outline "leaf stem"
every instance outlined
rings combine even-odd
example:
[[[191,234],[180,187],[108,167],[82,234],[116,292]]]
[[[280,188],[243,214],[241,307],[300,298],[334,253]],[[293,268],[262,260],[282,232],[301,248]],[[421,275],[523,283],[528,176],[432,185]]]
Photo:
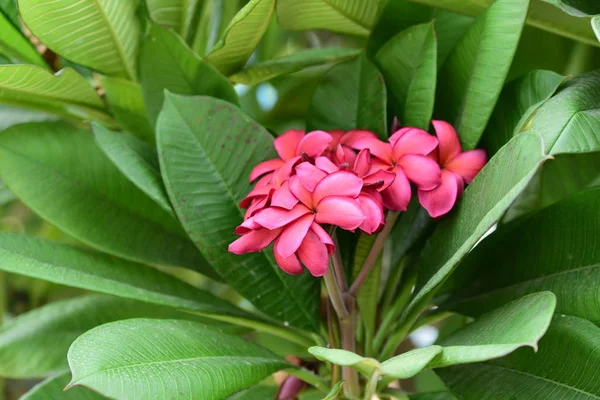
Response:
[[[357,277],[354,281],[348,292],[351,296],[355,296],[362,285],[366,280],[369,274],[373,268],[382,250],[386,240],[390,233],[399,215],[399,212],[391,211],[387,215],[384,229],[378,234],[376,239]]]
[[[375,394],[376,393],[379,380],[380,376],[379,371],[376,370],[372,375],[367,384],[364,395],[363,400],[371,400],[372,398]]]

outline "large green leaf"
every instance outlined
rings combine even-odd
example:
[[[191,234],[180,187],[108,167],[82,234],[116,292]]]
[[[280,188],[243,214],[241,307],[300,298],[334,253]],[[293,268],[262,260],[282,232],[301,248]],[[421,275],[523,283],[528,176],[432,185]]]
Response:
[[[80,387],[72,388],[66,391],[64,390],[66,385],[70,382],[71,374],[69,373],[65,373],[48,379],[35,386],[23,396],[19,400],[102,400],[107,398],[86,388]]]
[[[600,284],[600,255],[591,250],[600,236],[596,224],[600,216],[600,188],[593,188],[558,203],[531,216],[503,226],[483,241],[461,264],[460,269],[465,275],[461,281],[464,286],[459,290],[451,307],[469,315],[478,314],[525,294],[541,290],[551,290],[558,295],[557,312],[585,318],[600,325],[600,311],[597,306],[598,302],[597,289]]]
[[[530,25],[558,35],[564,36],[590,45],[600,46],[589,23],[579,18],[565,14],[562,10],[542,0],[532,0],[526,22]],[[419,3],[447,9],[454,12],[473,16],[477,16],[493,3],[494,0],[411,0]]]
[[[17,7],[17,0],[0,0],[0,10],[14,26],[19,27],[19,15]]]
[[[210,275],[212,271],[176,220],[125,178],[97,146],[92,135],[86,130],[82,130],[61,122],[18,125],[10,128],[0,134],[0,175],[9,188],[26,204],[37,213],[67,233],[87,244],[103,251],[136,261],[157,264],[178,265],[196,269]]]
[[[307,123],[309,130],[319,129],[326,130],[343,129],[341,130],[363,129],[370,130],[378,134],[382,138],[387,138],[386,95],[386,90],[382,75],[374,64],[367,59],[366,54],[355,59],[334,66],[324,75],[314,92],[308,112]]]
[[[158,204],[165,211],[174,216],[160,173],[160,167],[156,150],[133,136],[122,133],[114,132],[94,123],[93,127],[94,135],[99,147],[113,163],[136,187],[142,191]]]
[[[414,307],[423,306],[422,302],[431,296],[433,291],[450,275],[460,261],[486,232],[495,224],[521,191],[523,191],[542,163],[547,157],[544,152],[541,136],[534,134],[517,135],[493,157],[465,191],[464,195],[458,202],[454,211],[440,222],[436,230],[423,251],[420,263],[420,284],[421,288],[409,306],[410,312],[414,311]]]
[[[600,185],[600,152],[581,154],[561,154],[546,162],[526,189],[521,194],[506,212],[502,219],[502,223],[505,223],[553,204],[583,189]]]
[[[158,121],[157,139],[162,173],[168,193],[177,215],[190,236],[204,255],[227,282],[267,315],[298,327],[315,329],[317,325],[318,281],[307,274],[301,277],[285,275],[275,264],[271,256],[264,252],[239,256],[227,252],[228,244],[235,240],[234,228],[241,223],[244,214],[238,205],[251,189],[248,180],[251,169],[262,160],[272,156],[272,138],[267,131],[232,105],[221,100],[205,97],[186,97],[168,94]]]
[[[235,16],[223,34],[220,40],[206,56],[206,61],[210,63],[225,75],[228,75],[241,69],[250,57],[268,27],[275,9],[275,0],[250,0]]]
[[[103,295],[91,295],[52,303],[16,317],[0,329],[0,376],[20,379],[42,377],[68,369],[66,353],[76,338],[90,329],[109,322],[132,318],[170,318],[198,320],[200,318],[190,314],[152,304]]]
[[[556,296],[550,292],[542,292],[529,295],[509,303],[482,316],[472,323],[454,333],[439,343],[443,348],[440,354],[430,363],[428,367],[437,368],[452,365],[478,362],[505,356],[521,347],[528,346],[536,350],[538,342],[546,331],[551,321],[556,304]]]
[[[596,366],[600,364],[600,354],[597,350],[600,345],[600,329],[589,321],[569,316],[557,316],[552,322],[548,331],[539,343],[539,350],[536,354],[530,349],[522,349],[502,359],[476,364],[451,367],[437,370],[444,382],[458,398],[465,400],[489,400],[508,399],[521,400],[544,399],[571,399],[590,400],[600,398],[600,381]]]
[[[52,1],[36,0],[18,0],[20,13],[24,22],[34,35],[55,52],[68,59],[106,74],[132,78],[136,77],[136,65],[140,27],[136,14],[136,1],[84,0],[56,0]]]
[[[100,80],[105,92],[105,98],[114,116],[124,130],[143,139],[148,143],[155,144],[155,137],[154,132],[149,122],[144,102],[142,88],[138,83],[121,78],[101,76]]]
[[[517,47],[529,5],[529,0],[497,0],[482,14],[475,21],[449,56],[440,72],[438,95],[439,100],[436,106],[436,112],[440,118],[451,122],[455,127],[460,137],[464,149],[471,149],[476,146],[485,128],[499,96]]]
[[[362,36],[367,36],[374,25],[378,14],[379,0],[279,0],[277,4],[277,17],[282,28],[288,30],[326,29],[336,32]]]
[[[571,15],[580,17],[592,15],[600,14],[600,3],[593,0],[542,0],[548,3],[552,4],[560,8],[567,13]]]
[[[237,104],[238,100],[236,92],[226,79],[222,75],[192,52],[182,39],[172,31],[153,24],[142,46],[140,61],[141,65],[140,72],[147,111],[150,120],[154,125],[163,104],[165,88],[171,92],[183,95],[205,95],[220,98]]]
[[[192,31],[195,29],[194,24],[198,22],[196,19],[197,13],[202,11],[203,2],[209,3],[213,0],[146,0],[149,13],[152,19],[159,24],[172,29],[177,32],[185,39],[193,35]]]
[[[403,125],[416,127],[428,130],[434,107],[437,71],[437,42],[433,22],[414,26],[403,31],[395,36],[380,49],[376,56],[377,63],[381,68],[394,101],[393,107],[394,115],[398,116]]]
[[[278,76],[295,72],[313,66],[340,62],[355,57],[360,54],[360,50],[355,49],[337,48],[324,48],[320,49],[310,49],[302,50],[287,56],[276,58],[252,65],[230,76],[229,79],[234,82],[252,85],[274,78]]]
[[[76,249],[72,247],[19,234],[0,233],[0,270],[18,274],[59,284],[84,289],[164,306],[173,307],[203,314],[220,314],[247,317],[249,314],[205,291],[196,288],[153,268],[105,255]]]
[[[596,90],[600,82],[600,71],[595,71],[580,76],[567,82],[559,92],[542,106],[537,111],[521,130],[525,131],[536,132],[543,137],[547,154],[553,155],[565,153],[582,153],[600,151],[600,136],[597,132],[600,128],[600,96]]]
[[[249,389],[244,390],[228,397],[226,400],[259,400],[272,399],[276,397],[278,392],[279,388],[274,386],[269,386],[257,385]]]
[[[0,10],[0,53],[12,60],[28,62],[42,67],[46,67],[46,64],[43,59],[32,44],[28,41],[6,15]]]
[[[324,361],[337,365],[351,367],[367,377],[370,377],[376,370],[380,370],[381,366],[379,362],[372,358],[366,358],[349,351],[341,349],[335,349],[313,346],[308,351],[318,359]]]
[[[69,68],[63,69],[54,75],[45,69],[37,66],[27,65],[1,65],[0,70],[0,102],[17,106],[51,112],[69,118],[85,118],[89,116],[103,120],[109,117],[100,98],[91,85],[80,75],[75,71]]]
[[[109,397],[122,398],[166,398],[218,400],[257,383],[278,370],[292,366],[267,350],[237,337],[226,334],[207,326],[187,321],[169,320],[134,319],[110,323],[93,329],[77,339],[70,348],[68,357],[73,375],[70,385],[83,385]]]
[[[507,84],[502,91],[495,109],[490,119],[482,139],[483,146],[487,151],[489,156],[494,154],[511,139],[528,117],[532,115],[539,107],[553,95],[565,78],[555,72],[542,70],[533,70],[526,75]]]

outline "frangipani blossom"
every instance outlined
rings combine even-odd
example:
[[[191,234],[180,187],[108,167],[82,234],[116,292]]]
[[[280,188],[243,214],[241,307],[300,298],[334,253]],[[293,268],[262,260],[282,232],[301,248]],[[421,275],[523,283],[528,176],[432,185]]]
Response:
[[[420,190],[431,190],[438,186],[441,180],[441,173],[438,164],[427,156],[438,146],[438,140],[421,129],[413,128],[404,128],[399,130],[390,137],[388,144],[377,139],[363,137],[356,140],[352,143],[353,147],[360,150],[367,149],[376,157],[372,162],[371,171],[383,170],[396,174],[392,185],[382,192],[385,207],[391,210],[405,211],[410,201],[411,195],[411,189],[409,180],[415,183]]]
[[[441,167],[441,184],[435,188],[430,190],[421,187],[418,192],[419,201],[432,217],[437,218],[449,212],[463,192],[465,183],[470,184],[474,178],[485,165],[487,158],[484,150],[478,149],[463,152],[455,129],[447,122],[434,120],[432,123],[439,141],[438,149],[432,155]]]

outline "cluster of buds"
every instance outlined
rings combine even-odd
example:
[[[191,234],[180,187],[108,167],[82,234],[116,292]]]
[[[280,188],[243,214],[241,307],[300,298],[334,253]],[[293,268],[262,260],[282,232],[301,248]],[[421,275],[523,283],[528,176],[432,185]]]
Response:
[[[330,234],[331,230],[337,228],[352,231],[359,229],[368,234],[380,231],[384,226],[386,210],[405,211],[413,194],[411,183],[417,188],[419,201],[432,217],[437,218],[449,212],[464,189],[464,184],[469,184],[486,163],[486,156],[483,150],[462,151],[457,134],[451,125],[442,121],[433,121],[436,137],[418,128],[406,127],[399,129],[390,136],[387,142],[381,141],[373,132],[362,130],[344,131],[318,131],[308,132],[291,130],[275,139],[274,144],[279,158],[262,162],[253,169],[249,180],[256,183],[254,188],[240,204],[246,211],[244,222],[234,231],[242,236],[229,245],[229,251],[237,254],[260,251],[274,242],[273,251],[276,262],[282,270],[290,274],[302,274],[304,265],[313,276],[322,276],[327,272],[329,257],[336,249]]]

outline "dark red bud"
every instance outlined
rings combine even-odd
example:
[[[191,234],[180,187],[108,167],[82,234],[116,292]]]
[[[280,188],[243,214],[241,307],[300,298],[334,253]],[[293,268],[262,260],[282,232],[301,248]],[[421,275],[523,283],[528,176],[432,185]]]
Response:
[[[276,400],[297,400],[299,393],[303,390],[306,385],[303,381],[293,376],[288,376],[281,385],[279,391],[277,395]]]

